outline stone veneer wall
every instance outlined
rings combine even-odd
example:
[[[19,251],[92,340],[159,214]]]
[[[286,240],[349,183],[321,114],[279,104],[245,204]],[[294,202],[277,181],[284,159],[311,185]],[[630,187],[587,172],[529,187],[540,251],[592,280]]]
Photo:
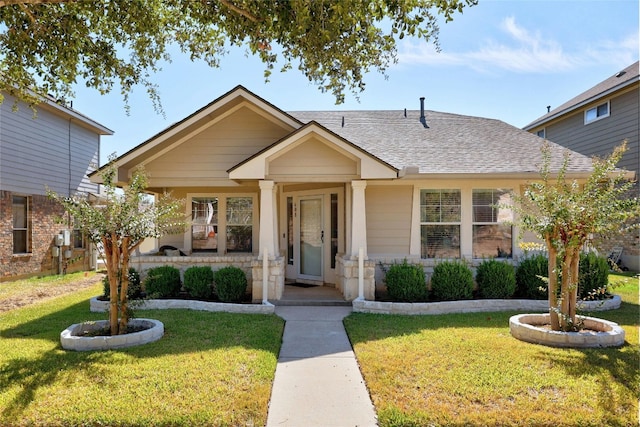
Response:
[[[244,271],[246,275],[248,284],[247,292],[251,292],[252,274],[252,262],[254,257],[250,255],[226,256],[205,255],[199,256],[156,256],[140,255],[130,257],[130,266],[136,269],[140,275],[142,281],[145,278],[149,269],[165,265],[176,267],[180,272],[181,280],[184,280],[184,273],[189,267],[196,266],[210,266],[214,272],[222,267],[233,266],[238,267]]]
[[[347,257],[336,256],[336,288],[341,291],[344,297],[348,301],[355,300],[359,295],[359,264],[357,259],[354,260]],[[375,300],[375,279],[376,261],[372,260],[364,260],[364,298],[367,300]]]
[[[276,257],[278,258],[268,260],[268,287],[267,292],[268,299],[275,300],[281,299],[284,291],[285,275],[285,257]],[[252,263],[253,280],[252,285],[252,302],[260,302],[263,298],[263,259],[254,259]]]
[[[64,212],[62,207],[44,195],[35,195],[29,196],[30,205],[29,218],[31,225],[31,254],[13,254],[13,236],[12,229],[13,225],[12,202],[13,193],[8,191],[0,191],[0,280],[12,280],[32,276],[58,274],[58,258],[52,256],[52,249],[54,245],[54,236],[60,233],[65,227],[56,221],[63,216]],[[64,261],[67,273],[90,269],[90,254],[88,249],[73,249],[72,257],[68,261]]]

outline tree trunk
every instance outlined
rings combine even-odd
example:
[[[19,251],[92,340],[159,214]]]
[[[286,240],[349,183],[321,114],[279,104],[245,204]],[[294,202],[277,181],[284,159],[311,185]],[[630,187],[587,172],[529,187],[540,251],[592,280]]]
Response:
[[[117,252],[117,248],[113,241],[113,236],[104,236],[102,240],[105,253],[105,259],[109,283],[110,295],[110,300],[109,319],[111,335],[116,335],[118,332],[118,289],[119,281],[118,274],[119,266]]]
[[[561,324],[562,330],[566,331],[573,330],[575,324],[577,299],[578,281],[579,247],[567,247],[563,258],[562,273],[562,283],[561,292],[562,298],[561,315]]]
[[[558,305],[557,294],[557,252],[552,242],[551,236],[545,236],[548,252],[548,298],[551,329],[556,331],[560,330],[559,316],[556,310]]]
[[[122,264],[121,266],[122,276],[120,294],[120,309],[121,311],[119,327],[119,334],[126,334],[129,317],[128,308],[128,288],[129,282],[128,275],[129,253],[129,237],[123,237],[122,244]]]

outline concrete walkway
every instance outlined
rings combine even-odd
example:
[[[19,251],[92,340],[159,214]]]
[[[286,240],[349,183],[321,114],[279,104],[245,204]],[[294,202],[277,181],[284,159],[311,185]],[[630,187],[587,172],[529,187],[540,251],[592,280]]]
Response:
[[[286,321],[283,338],[283,342],[278,361],[271,397],[267,422],[267,427],[332,427],[354,426],[367,427],[377,425],[376,415],[345,330],[341,320],[351,312],[351,307],[278,306],[275,312]]]

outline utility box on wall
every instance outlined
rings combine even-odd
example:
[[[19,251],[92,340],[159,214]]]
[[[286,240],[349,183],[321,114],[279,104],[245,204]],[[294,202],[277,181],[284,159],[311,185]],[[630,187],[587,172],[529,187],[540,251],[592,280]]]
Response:
[[[71,231],[69,230],[64,230],[62,231],[63,239],[63,245],[66,246],[70,246],[71,244]]]
[[[64,240],[64,238],[62,234],[59,234],[54,236],[54,243],[56,247],[58,247],[63,246]]]

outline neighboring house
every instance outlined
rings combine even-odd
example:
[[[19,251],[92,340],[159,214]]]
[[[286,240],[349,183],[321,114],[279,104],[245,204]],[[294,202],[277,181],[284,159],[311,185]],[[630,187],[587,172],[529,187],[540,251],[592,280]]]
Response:
[[[518,246],[517,231],[504,222],[512,218],[510,210],[496,207],[497,203],[508,202],[510,190],[520,191],[522,184],[539,177],[541,138],[497,120],[420,110],[405,111],[286,112],[239,86],[119,157],[116,161],[121,184],[125,183],[139,164],[149,172],[149,190],[159,193],[167,190],[186,201],[186,213],[194,222],[186,233],[160,238],[158,246],[173,246],[189,256],[176,256],[178,251],[164,252],[170,256],[149,255],[133,257],[131,265],[142,271],[159,264],[173,264],[183,271],[191,265],[208,265],[217,268],[233,263],[247,271],[253,300],[281,298],[286,281],[338,287],[348,301],[361,296],[374,300],[376,287],[383,287],[380,266],[403,261],[422,264],[427,272],[443,258],[462,258],[474,265],[487,258],[513,259],[523,255]],[[568,176],[584,179],[591,170],[591,159],[575,154]],[[559,169],[564,149],[552,143],[553,169]],[[101,177],[96,171],[89,176],[96,183]]]
[[[4,101],[0,106],[0,280],[82,270],[92,267],[92,248],[79,232],[74,232],[72,223],[60,206],[49,200],[46,194],[46,186],[61,195],[86,194],[98,194],[98,185],[89,181],[87,174],[95,169],[99,163],[100,136],[113,134],[111,130],[73,110],[48,98],[38,105],[35,112],[26,105],[20,103],[17,111],[13,111],[15,99],[6,94]],[[63,235],[62,241],[56,241],[56,236]]]
[[[628,141],[628,149],[618,166],[634,172],[637,180],[640,174],[640,63],[636,62],[530,123],[524,129],[584,155],[604,157],[612,152],[614,147],[621,144],[624,139]],[[637,231],[598,243],[598,249],[606,255],[616,246],[624,247],[622,259],[624,265],[636,271],[640,271],[640,237]]]

